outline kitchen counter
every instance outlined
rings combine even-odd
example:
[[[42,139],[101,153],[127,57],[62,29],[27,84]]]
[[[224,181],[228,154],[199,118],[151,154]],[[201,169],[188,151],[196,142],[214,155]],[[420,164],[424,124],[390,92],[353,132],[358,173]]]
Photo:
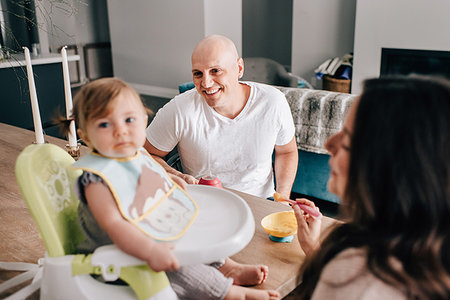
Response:
[[[35,56],[31,55],[31,61],[32,65],[37,65],[57,63],[61,63],[62,59],[61,54],[57,53],[51,53],[47,54],[43,54]],[[22,54],[15,54],[11,55],[11,58],[7,59],[0,60],[0,69],[4,68],[19,67],[26,65],[25,60],[23,52]],[[80,55],[72,55],[68,54],[68,61],[80,61]]]

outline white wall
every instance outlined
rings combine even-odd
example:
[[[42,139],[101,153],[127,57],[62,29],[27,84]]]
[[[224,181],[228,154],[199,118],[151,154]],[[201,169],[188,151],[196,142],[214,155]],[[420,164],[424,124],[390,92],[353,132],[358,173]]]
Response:
[[[321,83],[315,84],[314,71],[319,65],[329,58],[340,57],[345,54],[353,51],[354,32],[355,12],[356,0],[294,0],[293,5],[292,60],[292,73],[300,76],[309,81],[318,88],[321,88]]]
[[[450,0],[378,0],[374,1],[358,0],[357,4],[354,55],[352,93],[360,93],[362,81],[367,78],[380,77],[381,48],[393,48],[427,50],[437,50],[450,51],[450,21],[449,17],[450,9]]]
[[[205,37],[212,34],[220,34],[226,36],[232,40],[233,40],[240,56],[242,55],[242,0],[234,0],[218,1],[204,0]]]
[[[107,0],[107,7],[101,12],[101,6],[105,7],[105,0],[68,0],[53,8],[50,27],[40,31],[49,34],[48,44],[55,45],[85,43],[102,41],[109,34],[112,47],[114,74],[133,84],[141,93],[164,97],[171,97],[177,93],[178,84],[192,80],[190,58],[192,50],[196,43],[207,35],[214,33],[224,34],[232,39],[236,44],[238,51],[242,56],[242,0],[163,0],[134,0],[130,1],[116,0]],[[292,45],[292,72],[310,81],[314,74],[313,70],[328,58],[342,55],[353,50],[353,34],[356,0],[293,0],[293,11],[285,11],[293,14]],[[48,3],[58,4],[52,0],[42,0],[35,3],[47,5],[44,16],[48,16]],[[109,32],[103,28],[105,23],[109,23]],[[106,21],[106,10],[109,22]],[[316,87],[321,88],[320,82]]]
[[[108,9],[112,50],[114,75],[119,77],[132,84],[140,93],[164,97],[172,97],[178,93],[178,85],[192,80],[191,69],[191,53],[196,44],[208,34],[217,33],[223,34],[233,39],[241,52],[241,35],[242,29],[241,0],[216,1],[206,0],[191,0],[187,1],[171,0],[135,0],[131,1],[115,0],[108,0]]]

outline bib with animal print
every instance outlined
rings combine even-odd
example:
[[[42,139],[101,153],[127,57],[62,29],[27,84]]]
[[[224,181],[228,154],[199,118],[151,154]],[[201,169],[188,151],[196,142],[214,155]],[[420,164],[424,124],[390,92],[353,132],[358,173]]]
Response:
[[[101,177],[108,186],[118,205],[120,212],[125,219],[139,228],[143,232],[156,240],[165,241],[175,240],[182,236],[194,220],[198,213],[198,208],[196,203],[184,190],[171,180],[163,168],[141,147],[135,156],[126,158],[117,158],[105,157],[93,152],[82,157],[73,164],[73,168],[81,169],[95,174]]]

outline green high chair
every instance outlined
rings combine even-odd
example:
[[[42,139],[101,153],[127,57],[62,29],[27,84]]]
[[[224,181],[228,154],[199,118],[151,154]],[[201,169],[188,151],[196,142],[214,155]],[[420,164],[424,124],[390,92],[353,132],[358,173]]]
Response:
[[[92,254],[86,255],[76,253],[76,246],[84,240],[84,236],[77,222],[77,214],[78,200],[73,191],[73,183],[81,172],[68,167],[75,161],[68,153],[56,145],[48,144],[31,144],[23,150],[16,161],[16,178],[23,196],[34,219],[37,224],[46,248],[46,255],[44,259],[40,291],[40,299],[177,299],[164,272],[154,272],[143,262],[121,251],[114,245],[103,246],[95,250]],[[120,279],[129,285],[121,285],[107,283]],[[93,275],[99,275],[103,280],[95,279]]]

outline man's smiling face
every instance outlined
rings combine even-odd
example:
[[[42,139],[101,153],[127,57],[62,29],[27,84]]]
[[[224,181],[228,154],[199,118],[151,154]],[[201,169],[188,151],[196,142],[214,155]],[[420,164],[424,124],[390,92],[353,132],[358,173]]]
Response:
[[[243,68],[242,61],[238,56],[233,46],[230,50],[230,45],[220,40],[216,40],[199,44],[194,50],[192,57],[192,67],[193,81],[198,93],[200,93],[210,107],[215,108],[219,108],[230,102],[235,90],[239,85],[238,81],[242,74]]]

